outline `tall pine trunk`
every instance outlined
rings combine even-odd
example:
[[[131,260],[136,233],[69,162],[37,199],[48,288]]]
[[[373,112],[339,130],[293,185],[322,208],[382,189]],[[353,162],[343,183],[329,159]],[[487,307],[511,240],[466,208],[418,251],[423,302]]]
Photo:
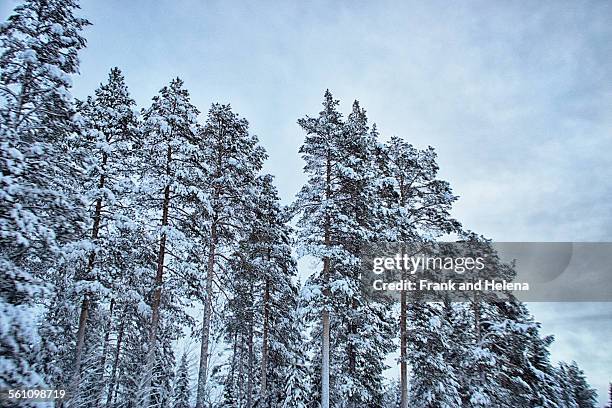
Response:
[[[408,375],[407,366],[408,362],[407,349],[407,294],[406,290],[402,290],[400,294],[400,408],[408,408]],[[404,179],[401,176],[399,181],[400,191],[400,204],[401,208],[405,208],[406,203]],[[405,282],[408,276],[405,268],[402,268],[402,281]],[[404,257],[404,243],[401,241],[401,256]]]
[[[401,394],[400,399],[400,408],[407,408],[408,402],[407,381],[408,383],[407,366],[407,295],[405,290],[402,290],[400,296],[400,391]],[[402,273],[402,279],[405,279],[406,273],[404,270]]]
[[[247,384],[247,395],[246,408],[252,408],[253,380],[253,375],[254,349],[253,345],[254,341],[253,324],[253,317],[251,312],[250,319],[249,327],[248,348],[248,364],[247,371],[248,369]]]
[[[270,304],[269,306],[270,298],[270,283],[268,278],[265,282],[263,301],[264,308],[263,315],[262,344],[261,374],[261,384],[260,388],[261,399],[265,408],[267,405],[267,370],[269,347],[269,322]],[[269,258],[269,251],[268,253],[268,260]]]
[[[215,255],[217,240],[217,227],[215,222],[211,225],[210,244],[210,249],[208,258],[206,282],[206,295],[203,314],[202,337],[200,356],[200,360],[197,391],[196,408],[204,408],[207,378],[208,374],[210,331],[212,308],[213,276],[213,270],[215,263]]]
[[[164,189],[164,196],[162,208],[162,232],[158,255],[157,270],[155,280],[155,288],[152,299],[151,310],[151,324],[149,340],[149,348],[147,352],[146,365],[145,369],[144,400],[143,408],[148,408],[150,401],[152,374],[154,366],[155,360],[156,338],[159,321],[162,290],[167,237],[165,229],[168,225],[170,198],[170,186],[168,183]],[[168,146],[167,151],[166,174],[170,176],[170,164],[172,156],[172,148]]]
[[[85,292],[81,305],[77,334],[73,383],[73,388],[75,391],[78,389],[80,381],[80,374],[83,350],[86,333],[86,327],[90,306],[91,308],[91,295]],[[94,213],[91,237],[93,242],[98,238],[102,215],[102,198],[97,198]],[[102,189],[105,185],[105,176],[104,171],[108,158],[107,154],[103,152],[101,165],[102,171],[97,188]],[[95,260],[96,253],[92,250],[89,256],[87,268],[87,275],[89,275],[93,269]]]
[[[100,406],[100,402],[103,396],[104,390],[105,389],[104,382],[106,364],[107,356],[109,345],[109,341],[112,325],[113,314],[115,303],[114,299],[111,299],[109,309],[109,319],[107,327],[105,329],[105,333],[104,337],[102,355],[100,361],[100,367],[102,371],[102,376],[101,381],[102,385],[98,394],[96,398],[96,407]]]
[[[322,372],[321,385],[322,389],[321,402],[321,408],[329,408],[330,400],[330,327],[329,300],[330,260],[328,256],[324,256],[323,264],[324,290],[323,289],[324,301],[322,319]],[[331,159],[328,154],[326,162],[326,198],[328,201],[331,197]],[[326,215],[324,230],[324,244],[327,249],[331,246],[330,227],[330,216]]]
[[[119,361],[125,328],[125,319],[121,319],[120,325],[118,329],[117,339],[111,372],[106,403],[106,407],[109,408],[112,406],[112,402],[114,393],[116,392],[114,388],[116,383]]]

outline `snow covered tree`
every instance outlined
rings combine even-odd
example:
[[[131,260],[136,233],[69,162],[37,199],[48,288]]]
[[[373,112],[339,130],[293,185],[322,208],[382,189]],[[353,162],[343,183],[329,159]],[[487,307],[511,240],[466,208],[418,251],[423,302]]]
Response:
[[[200,187],[206,203],[193,211],[202,220],[199,232],[206,246],[205,273],[203,293],[204,308],[203,312],[201,348],[196,401],[196,408],[203,408],[206,402],[206,390],[208,375],[211,337],[212,307],[215,295],[214,282],[218,271],[223,271],[223,265],[235,249],[241,237],[245,232],[251,212],[250,205],[252,201],[257,174],[260,170],[266,155],[256,136],[249,133],[248,122],[232,111],[230,105],[213,104],[209,111],[206,123],[199,133],[199,145],[202,151],[198,161],[206,167],[207,176]]]
[[[413,302],[408,312],[409,327],[407,332],[412,340],[408,346],[408,355],[412,368],[410,406],[421,408],[448,408],[462,406],[461,401],[459,377],[462,373],[453,366],[450,354],[457,346],[454,342],[454,334],[449,314],[442,303]]]
[[[563,401],[568,407],[587,408],[593,408],[597,406],[597,394],[595,390],[590,387],[585,377],[584,373],[578,366],[576,362],[573,362],[569,364],[562,362],[558,366],[559,378],[564,391],[564,397]]]
[[[606,408],[612,408],[612,383],[610,383],[609,390],[609,401],[607,405],[606,404]]]
[[[343,199],[337,180],[344,153],[342,142],[344,127],[341,114],[337,110],[338,101],[334,100],[328,89],[324,96],[323,109],[316,118],[308,117],[298,120],[298,124],[306,131],[306,139],[299,151],[306,163],[304,170],[308,176],[307,184],[299,192],[293,207],[300,216],[298,223],[298,234],[301,254],[311,255],[322,260],[322,270],[310,279],[308,294],[310,303],[319,310],[313,310],[312,317],[320,314],[322,327],[321,334],[321,408],[329,408],[330,404],[330,311],[333,307],[331,303],[331,289],[335,280],[332,265],[345,259],[351,259],[349,254],[340,247],[334,239],[335,233],[342,229],[340,204]]]
[[[175,378],[172,408],[190,408],[190,402],[191,394],[189,372],[188,362],[186,353],[183,353]]]
[[[308,408],[311,397],[307,385],[307,379],[308,371],[306,366],[305,368],[305,359],[300,353],[296,352],[294,357],[295,359],[290,361],[290,364],[286,371],[286,386],[283,391],[283,398],[281,408]]]
[[[32,323],[37,320],[31,312],[32,299],[42,290],[41,279],[48,269],[59,257],[64,245],[75,238],[81,223],[80,201],[73,189],[80,171],[78,157],[67,147],[76,130],[72,98],[70,93],[71,83],[70,75],[77,73],[79,64],[77,53],[86,43],[80,32],[89,22],[73,15],[79,6],[75,0],[27,0],[15,8],[8,20],[0,25],[0,304],[2,320],[0,335],[0,388],[9,388],[42,385],[44,381],[33,364],[33,356],[39,355],[40,339]]]
[[[187,292],[185,285],[194,280],[184,275],[193,267],[186,259],[192,243],[187,239],[184,224],[185,212],[194,196],[202,196],[198,183],[205,177],[198,164],[198,147],[196,123],[198,111],[191,103],[188,91],[183,88],[183,81],[178,78],[171,81],[170,85],[163,88],[158,95],[153,98],[152,106],[143,112],[143,132],[145,136],[140,165],[139,197],[137,201],[143,210],[143,217],[156,223],[150,225],[151,230],[156,232],[158,239],[157,260],[152,292],[148,301],[150,308],[150,324],[147,356],[141,389],[142,405],[148,407],[151,400],[151,389],[156,363],[156,350],[164,344],[157,344],[163,306],[172,306],[178,312]]]
[[[296,264],[292,254],[291,230],[287,223],[287,214],[281,206],[277,191],[272,182],[272,176],[264,175],[258,179],[257,197],[254,209],[254,219],[249,239],[252,254],[250,258],[254,264],[257,282],[256,304],[261,328],[259,371],[259,388],[256,398],[260,406],[267,407],[277,406],[280,402],[284,401],[288,378],[300,364],[301,338],[296,317],[298,294],[297,285],[293,282],[297,274]],[[299,391],[300,385],[295,378],[293,385],[296,389],[292,393],[295,397]]]
[[[403,244],[412,244],[429,241],[444,233],[458,231],[460,224],[449,215],[452,204],[456,199],[448,183],[437,178],[438,169],[435,152],[431,146],[424,150],[419,150],[409,143],[398,137],[393,136],[382,148],[377,150],[377,160],[381,173],[380,193],[385,211],[381,223],[384,227],[384,238],[389,242],[397,242]],[[406,291],[401,291],[400,296],[400,380],[401,408],[406,408],[408,400],[408,363],[407,359],[408,345],[407,329],[408,299]]]
[[[378,220],[378,170],[374,160],[377,133],[370,131],[365,112],[356,101],[346,122],[337,110],[338,103],[328,90],[324,95],[323,109],[316,118],[307,117],[297,121],[306,132],[306,140],[299,151],[306,163],[305,171],[309,177],[307,183],[298,194],[292,210],[299,214],[298,233],[301,252],[322,259],[323,270],[309,279],[305,292],[305,299],[310,305],[309,319],[314,319],[319,314],[322,319],[322,330],[316,329],[313,334],[322,337],[322,360],[312,366],[321,368],[321,374],[313,376],[314,381],[321,384],[321,405],[330,405],[330,388],[334,390],[333,404],[380,406],[384,391],[382,372],[385,368],[383,360],[391,344],[392,332],[387,305],[374,302],[365,292],[360,278],[361,258],[366,246],[379,239],[380,227]],[[334,317],[330,319],[330,310],[334,310]],[[330,382],[330,367],[334,368]],[[335,333],[332,339],[329,333]]]
[[[121,71],[117,68],[112,68],[106,84],[102,84],[95,92],[95,96],[80,105],[79,111],[82,117],[81,136],[77,142],[89,153],[82,185],[82,193],[90,204],[89,213],[90,226],[86,238],[90,243],[88,252],[83,262],[72,265],[75,270],[75,297],[80,300],[80,313],[78,322],[75,367],[76,387],[78,387],[81,360],[86,337],[89,309],[100,301],[110,299],[111,316],[115,301],[111,295],[113,283],[118,274],[125,273],[120,270],[122,256],[115,251],[118,246],[126,246],[120,241],[126,239],[126,224],[132,224],[134,217],[133,210],[127,202],[135,189],[130,177],[134,167],[133,152],[138,143],[139,134],[137,116],[133,110],[135,103],[130,96]]]

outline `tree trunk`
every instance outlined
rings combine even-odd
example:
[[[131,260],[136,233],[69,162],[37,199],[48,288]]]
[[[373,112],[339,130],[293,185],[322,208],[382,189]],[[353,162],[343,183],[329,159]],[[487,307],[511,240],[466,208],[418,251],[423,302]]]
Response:
[[[246,408],[252,408],[253,381],[253,363],[254,359],[253,340],[253,322],[252,315],[251,313],[249,327],[248,350],[248,364],[247,371],[248,369],[247,384],[247,397]]]
[[[330,293],[329,291],[330,269],[330,260],[328,256],[325,256],[323,262],[323,269],[324,287],[323,291],[324,301],[322,317],[322,324],[323,328],[322,335],[322,358],[321,385],[322,389],[321,400],[321,408],[329,408],[330,400],[330,325],[329,302]],[[326,198],[328,201],[331,197],[331,159],[328,155],[326,163]],[[330,217],[328,213],[325,218],[324,233],[324,243],[326,248],[331,247],[330,226]]]
[[[407,366],[408,362],[407,349],[407,294],[406,290],[402,290],[400,294],[400,408],[407,408],[408,404],[408,377]],[[404,179],[401,176],[399,181],[400,189],[400,205],[403,209],[406,204]],[[401,277],[402,275],[402,281],[407,280],[408,276],[407,271],[402,267]],[[404,241],[399,244],[402,246],[401,253],[402,259],[404,256]]]
[[[77,341],[75,355],[75,362],[72,388],[76,391],[79,386],[82,355],[86,332],[86,325],[91,304],[91,294],[85,293],[82,301],[77,332]],[[98,238],[101,220],[102,198],[97,198],[94,213],[91,238],[93,242]],[[105,176],[104,171],[108,157],[106,153],[103,153],[101,166],[102,170],[98,185],[99,190],[105,186]],[[93,269],[96,255],[95,251],[92,251],[89,256],[85,279]]]
[[[329,364],[330,354],[330,320],[329,311],[325,309],[322,316],[323,331],[322,348],[322,395],[321,408],[329,408],[330,398],[329,380],[330,376],[330,368]]]
[[[356,354],[356,350],[352,342],[356,334],[355,325],[352,320],[347,320],[347,331],[349,334],[349,339],[347,347],[348,367],[348,371],[349,377],[355,377],[356,373],[356,363],[357,358]],[[347,403],[347,407],[352,408],[356,408],[356,403],[355,398],[351,396]],[[356,305],[354,297],[351,302],[351,309],[355,312]]]
[[[167,236],[165,231],[162,232],[159,249],[156,275],[155,280],[155,288],[152,299],[151,312],[151,324],[149,340],[149,348],[147,354],[145,372],[144,371],[145,378],[144,401],[143,408],[148,408],[150,401],[150,390],[152,378],[151,377],[154,366],[155,359],[156,337],[159,321],[165,259],[166,240]],[[170,198],[170,186],[169,184],[164,187],[164,195],[162,211],[162,230],[168,226],[168,221]],[[170,175],[170,166],[172,151],[169,145],[167,151],[166,174]]]
[[[116,380],[121,348],[123,340],[125,325],[125,318],[120,320],[121,322],[118,331],[117,339],[117,343],[115,349],[113,365],[112,366],[107,398],[106,405],[107,408],[111,407],[113,397]]]
[[[204,408],[209,359],[209,353],[210,331],[212,308],[213,276],[213,270],[215,263],[215,255],[217,240],[217,228],[215,222],[211,227],[211,231],[210,248],[208,260],[206,282],[206,295],[203,314],[202,337],[200,356],[200,360],[197,391],[196,408]]]
[[[407,382],[408,384],[407,371],[407,295],[405,290],[402,290],[400,296],[400,391],[401,395],[400,400],[400,408],[407,408],[408,401]],[[404,270],[402,273],[403,277],[407,276]]]
[[[239,367],[238,378],[238,397],[237,399],[238,407],[242,407],[242,404],[244,392],[244,336],[242,332],[240,335],[240,345],[239,347],[240,357],[238,360]]]
[[[102,381],[102,384],[104,384],[104,380],[106,363],[107,355],[109,344],[109,339],[112,326],[113,311],[115,303],[114,299],[111,299],[110,303],[109,312],[109,321],[105,331],[102,354],[100,361],[100,365]],[[100,406],[100,402],[102,398],[104,391],[105,387],[104,385],[100,388],[100,392],[96,398],[96,407]]]
[[[261,372],[261,388],[260,393],[262,402],[264,407],[267,407],[267,370],[269,347],[268,341],[269,333],[270,293],[270,286],[269,279],[266,279],[265,283],[263,301],[264,305],[262,339],[262,349]]]

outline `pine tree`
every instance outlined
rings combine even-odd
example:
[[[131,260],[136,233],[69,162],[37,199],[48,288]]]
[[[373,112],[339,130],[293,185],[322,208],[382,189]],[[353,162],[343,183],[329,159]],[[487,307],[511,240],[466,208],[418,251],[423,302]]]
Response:
[[[566,401],[571,401],[577,408],[593,408],[597,406],[597,394],[595,390],[590,387],[585,377],[584,373],[578,366],[576,362],[573,362],[569,364],[561,362],[559,366],[560,379],[562,383],[565,391]]]
[[[448,408],[462,406],[461,401],[459,377],[461,372],[451,365],[450,352],[458,346],[454,342],[454,330],[449,320],[449,316],[442,304],[438,303],[417,302],[412,303],[408,315],[409,326],[408,333],[412,341],[409,343],[407,356],[411,363],[412,369],[410,406],[421,408]]]
[[[201,154],[199,161],[206,164],[207,176],[200,187],[207,202],[195,211],[201,222],[204,244],[207,249],[206,260],[200,260],[206,264],[203,293],[204,306],[202,326],[202,337],[196,401],[196,408],[203,408],[206,400],[211,337],[212,307],[215,295],[214,284],[216,274],[222,269],[225,261],[234,251],[248,223],[250,203],[252,201],[256,178],[266,156],[263,148],[259,146],[257,137],[248,133],[248,122],[232,111],[229,105],[213,104],[209,111],[206,123],[200,133]]]
[[[352,227],[343,229],[338,236],[338,242],[351,254],[352,260],[336,266],[338,271],[344,276],[344,281],[350,289],[344,293],[338,291],[336,296],[343,299],[344,307],[338,310],[340,319],[345,322],[345,328],[338,330],[337,342],[341,349],[340,354],[344,360],[341,364],[342,380],[345,384],[338,392],[349,407],[364,406],[381,406],[384,395],[384,381],[383,372],[387,367],[384,363],[384,357],[393,346],[391,341],[394,331],[390,303],[384,300],[371,297],[361,278],[362,270],[361,260],[374,242],[381,239],[384,229],[380,210],[383,206],[379,192],[380,172],[374,159],[378,147],[376,130],[370,131],[365,110],[361,108],[358,101],[354,101],[352,111],[347,118],[343,135],[343,142],[346,155],[339,167],[341,174],[339,181],[344,199],[341,205],[342,213],[346,220],[350,220]]]
[[[157,222],[149,227],[158,235],[158,244],[155,276],[150,301],[150,326],[146,364],[141,385],[142,405],[146,407],[151,401],[154,368],[158,365],[156,361],[156,350],[164,344],[157,344],[163,306],[172,306],[179,311],[182,301],[181,294],[187,294],[185,285],[194,279],[187,276],[192,267],[185,255],[193,244],[186,237],[184,225],[184,212],[188,211],[190,200],[203,194],[198,188],[198,183],[205,177],[197,165],[198,155],[196,120],[198,111],[190,102],[189,93],[183,86],[183,81],[177,78],[161,90],[159,95],[154,97],[152,106],[143,112],[143,130],[145,137],[141,161],[141,177],[139,189],[139,202],[144,212],[142,216]]]
[[[443,233],[457,231],[460,227],[459,223],[450,217],[451,204],[456,200],[448,183],[437,178],[438,167],[435,152],[431,146],[424,150],[419,150],[407,142],[397,137],[392,137],[390,141],[377,151],[377,160],[382,173],[380,191],[385,209],[381,224],[385,225],[384,238],[389,242],[400,242],[403,246],[431,240]],[[401,408],[406,408],[408,400],[408,362],[407,358],[408,348],[407,324],[408,310],[408,300],[406,290],[400,293],[400,380]]]
[[[80,314],[78,322],[75,366],[76,388],[80,371],[80,363],[86,338],[87,325],[90,308],[96,306],[96,302],[110,299],[110,309],[111,319],[115,301],[110,295],[115,280],[120,272],[121,254],[116,254],[116,248],[122,245],[133,216],[133,210],[126,204],[135,187],[130,177],[134,167],[133,158],[133,151],[137,147],[139,134],[137,117],[133,109],[135,102],[130,96],[121,71],[117,68],[112,68],[106,84],[101,84],[93,97],[89,97],[86,102],[81,104],[79,111],[82,117],[82,135],[79,141],[82,148],[88,152],[88,160],[82,190],[83,194],[91,205],[89,212],[90,226],[86,237],[91,243],[84,261],[75,265],[75,286],[78,290],[74,297],[80,299]],[[101,353],[101,359],[106,360],[105,353]],[[102,327],[109,325],[101,322]]]
[[[76,127],[73,117],[74,110],[70,92],[71,83],[70,76],[78,71],[77,53],[86,43],[79,33],[88,22],[73,15],[78,8],[77,1],[41,0],[28,0],[15,8],[12,15],[0,27],[0,166],[0,304],[3,331],[0,335],[0,387],[7,388],[42,385],[44,381],[40,376],[40,368],[35,368],[33,356],[40,356],[40,338],[31,323],[37,319],[31,312],[32,299],[42,290],[41,281],[59,257],[64,245],[76,237],[80,224],[79,199],[73,190],[79,171],[79,159],[68,147],[69,140],[73,137]]]
[[[287,224],[287,213],[281,206],[277,191],[272,182],[272,176],[264,175],[258,179],[258,194],[254,210],[255,218],[250,238],[253,252],[252,258],[256,268],[256,276],[259,282],[257,296],[257,313],[261,322],[261,356],[259,364],[259,390],[256,398],[260,406],[267,407],[275,406],[285,399],[285,391],[290,373],[295,374],[291,369],[300,363],[301,338],[296,317],[298,291],[294,281],[298,272],[291,248],[292,240],[291,236],[292,230]],[[293,384],[297,391],[301,385],[296,379]]]
[[[190,383],[188,362],[186,353],[183,353],[175,378],[174,389],[174,394],[172,408],[190,408],[190,400],[191,396],[190,389]]]
[[[607,408],[612,408],[612,383],[610,383],[609,390],[609,401],[606,407]]]
[[[298,222],[298,234],[301,253],[310,255],[321,259],[323,264],[322,271],[311,278],[308,283],[309,302],[314,306],[310,317],[321,315],[321,340],[322,338],[320,372],[321,408],[329,408],[330,404],[330,311],[333,307],[332,302],[332,288],[336,279],[333,268],[334,264],[351,257],[336,243],[334,234],[343,228],[340,206],[343,199],[337,179],[339,175],[339,166],[344,156],[342,135],[345,130],[341,115],[337,109],[338,101],[334,100],[328,89],[324,96],[323,109],[316,118],[308,117],[298,120],[298,124],[306,131],[306,139],[299,151],[306,163],[304,170],[308,176],[307,184],[300,191],[293,206],[294,211],[300,215]]]
[[[298,121],[307,134],[305,143],[300,150],[306,163],[305,170],[309,177],[307,184],[301,190],[292,208],[301,215],[298,222],[300,243],[303,252],[321,258],[323,262],[323,271],[310,278],[306,292],[311,307],[310,318],[322,313],[322,332],[317,329],[313,333],[323,337],[322,361],[312,366],[321,368],[321,376],[313,375],[314,382],[321,382],[321,398],[323,407],[330,404],[329,388],[334,389],[333,403],[342,401],[349,406],[380,406],[385,388],[383,382],[384,356],[391,345],[392,327],[389,318],[389,305],[378,303],[368,297],[360,277],[361,259],[367,246],[379,238],[381,229],[379,222],[378,169],[373,159],[376,148],[376,132],[369,129],[366,114],[357,101],[345,122],[336,108],[338,104],[327,90],[324,97],[323,109],[317,118],[305,118]],[[335,311],[330,320],[330,309]],[[330,366],[333,371],[330,379]],[[330,346],[333,354],[330,358]]]

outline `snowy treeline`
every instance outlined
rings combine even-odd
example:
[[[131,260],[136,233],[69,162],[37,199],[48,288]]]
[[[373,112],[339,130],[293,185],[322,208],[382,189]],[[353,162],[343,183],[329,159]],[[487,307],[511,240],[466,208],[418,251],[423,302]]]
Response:
[[[300,150],[308,179],[291,206],[282,206],[271,175],[261,173],[266,154],[247,124],[229,105],[212,104],[202,122],[182,81],[177,78],[161,89],[148,107],[138,110],[119,68],[112,69],[107,79],[85,100],[72,100],[70,76],[78,73],[78,52],[86,45],[80,31],[90,22],[75,16],[77,0],[26,0],[0,27],[0,388],[48,387],[68,389],[70,398],[54,405],[66,407],[400,407],[593,407],[595,395],[576,363],[553,366],[549,359],[550,337],[543,337],[525,306],[510,296],[502,302],[479,298],[463,303],[444,301],[423,304],[403,295],[399,306],[366,296],[358,274],[362,250],[371,242],[426,242],[449,232],[482,244],[486,239],[466,231],[449,214],[456,197],[447,182],[438,179],[434,148],[419,150],[396,136],[384,144],[357,101],[345,119],[328,90],[320,114],[298,120],[307,138]],[[320,259],[320,269],[300,288],[293,251]],[[385,358],[400,346],[399,383],[387,380]],[[200,347],[199,360],[176,346],[188,337]],[[486,273],[512,278],[512,266],[498,263]],[[22,400],[18,406],[42,406]]]

